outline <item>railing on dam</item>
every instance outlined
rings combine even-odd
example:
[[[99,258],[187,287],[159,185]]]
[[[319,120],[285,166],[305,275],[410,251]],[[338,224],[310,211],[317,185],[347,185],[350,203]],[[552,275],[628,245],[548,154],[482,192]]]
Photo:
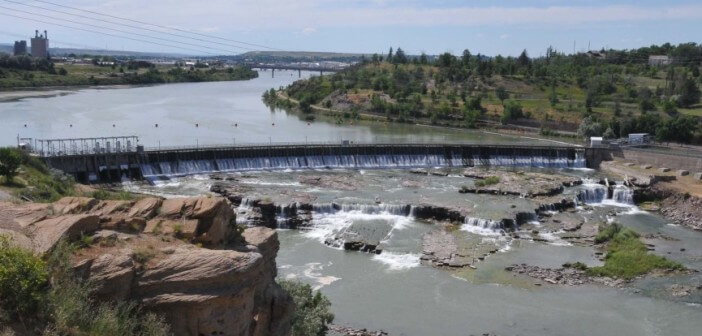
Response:
[[[337,147],[341,148],[348,147],[368,146],[379,147],[423,147],[464,146],[502,148],[532,148],[555,149],[578,148],[585,148],[583,146],[562,144],[558,145],[526,145],[504,144],[490,144],[478,142],[463,142],[458,141],[454,142],[428,143],[388,142],[352,142],[339,144],[339,142],[309,142],[305,143],[291,142],[255,143],[221,144],[208,144],[193,146],[161,146],[145,147],[144,152],[192,151],[219,150],[240,149],[253,149],[258,148],[262,149],[271,148],[302,148],[306,147],[310,148],[319,147]]]

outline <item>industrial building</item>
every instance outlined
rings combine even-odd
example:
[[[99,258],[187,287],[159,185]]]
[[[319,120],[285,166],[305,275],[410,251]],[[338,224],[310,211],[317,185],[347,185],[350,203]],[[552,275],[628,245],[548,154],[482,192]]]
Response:
[[[14,44],[13,51],[13,55],[17,56],[22,55],[26,55],[27,53],[27,42],[24,40],[20,41],[15,41]]]
[[[49,58],[49,43],[47,31],[45,30],[43,35],[40,35],[38,29],[35,32],[35,37],[31,39],[31,53],[33,57],[47,59]]]

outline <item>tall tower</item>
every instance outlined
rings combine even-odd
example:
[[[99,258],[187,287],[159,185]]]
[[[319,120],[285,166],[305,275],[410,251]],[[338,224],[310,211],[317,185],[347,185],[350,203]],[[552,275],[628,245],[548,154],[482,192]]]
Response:
[[[48,32],[45,30],[43,35],[40,35],[38,30],[35,30],[35,37],[31,39],[31,52],[32,56],[37,58],[48,59],[50,54],[48,52],[49,48]]]
[[[22,55],[26,55],[27,53],[27,43],[24,39],[20,41],[15,41],[14,43],[13,54],[16,56]]]

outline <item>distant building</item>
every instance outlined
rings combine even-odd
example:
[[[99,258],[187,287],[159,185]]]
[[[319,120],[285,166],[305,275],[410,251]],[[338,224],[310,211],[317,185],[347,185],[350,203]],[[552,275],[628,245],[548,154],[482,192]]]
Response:
[[[652,66],[657,66],[670,65],[672,62],[672,58],[666,55],[650,55],[648,60],[648,64]]]
[[[22,55],[26,55],[27,53],[27,42],[24,40],[20,41],[14,41],[13,54],[16,56]]]
[[[603,145],[603,137],[591,137],[590,140],[590,146],[593,147],[599,147]]]
[[[48,52],[49,48],[49,43],[47,31],[45,30],[43,35],[39,35],[39,31],[37,29],[35,32],[35,37],[31,39],[31,53],[33,57],[47,59],[50,57]]]
[[[651,142],[652,138],[648,133],[630,133],[628,136],[628,141],[630,145],[643,145],[648,144]]]

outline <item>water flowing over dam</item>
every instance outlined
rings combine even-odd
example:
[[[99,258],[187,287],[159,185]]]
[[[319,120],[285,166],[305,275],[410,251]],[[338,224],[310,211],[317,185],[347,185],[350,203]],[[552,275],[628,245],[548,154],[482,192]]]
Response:
[[[78,181],[94,182],[144,178],[151,181],[172,177],[206,173],[298,169],[373,169],[396,168],[492,166],[514,167],[583,168],[587,166],[585,148],[562,146],[520,146],[476,144],[319,144],[309,145],[301,144],[209,147],[205,148],[189,148],[113,153],[98,153],[44,157],[45,161],[52,167],[74,175]]]

